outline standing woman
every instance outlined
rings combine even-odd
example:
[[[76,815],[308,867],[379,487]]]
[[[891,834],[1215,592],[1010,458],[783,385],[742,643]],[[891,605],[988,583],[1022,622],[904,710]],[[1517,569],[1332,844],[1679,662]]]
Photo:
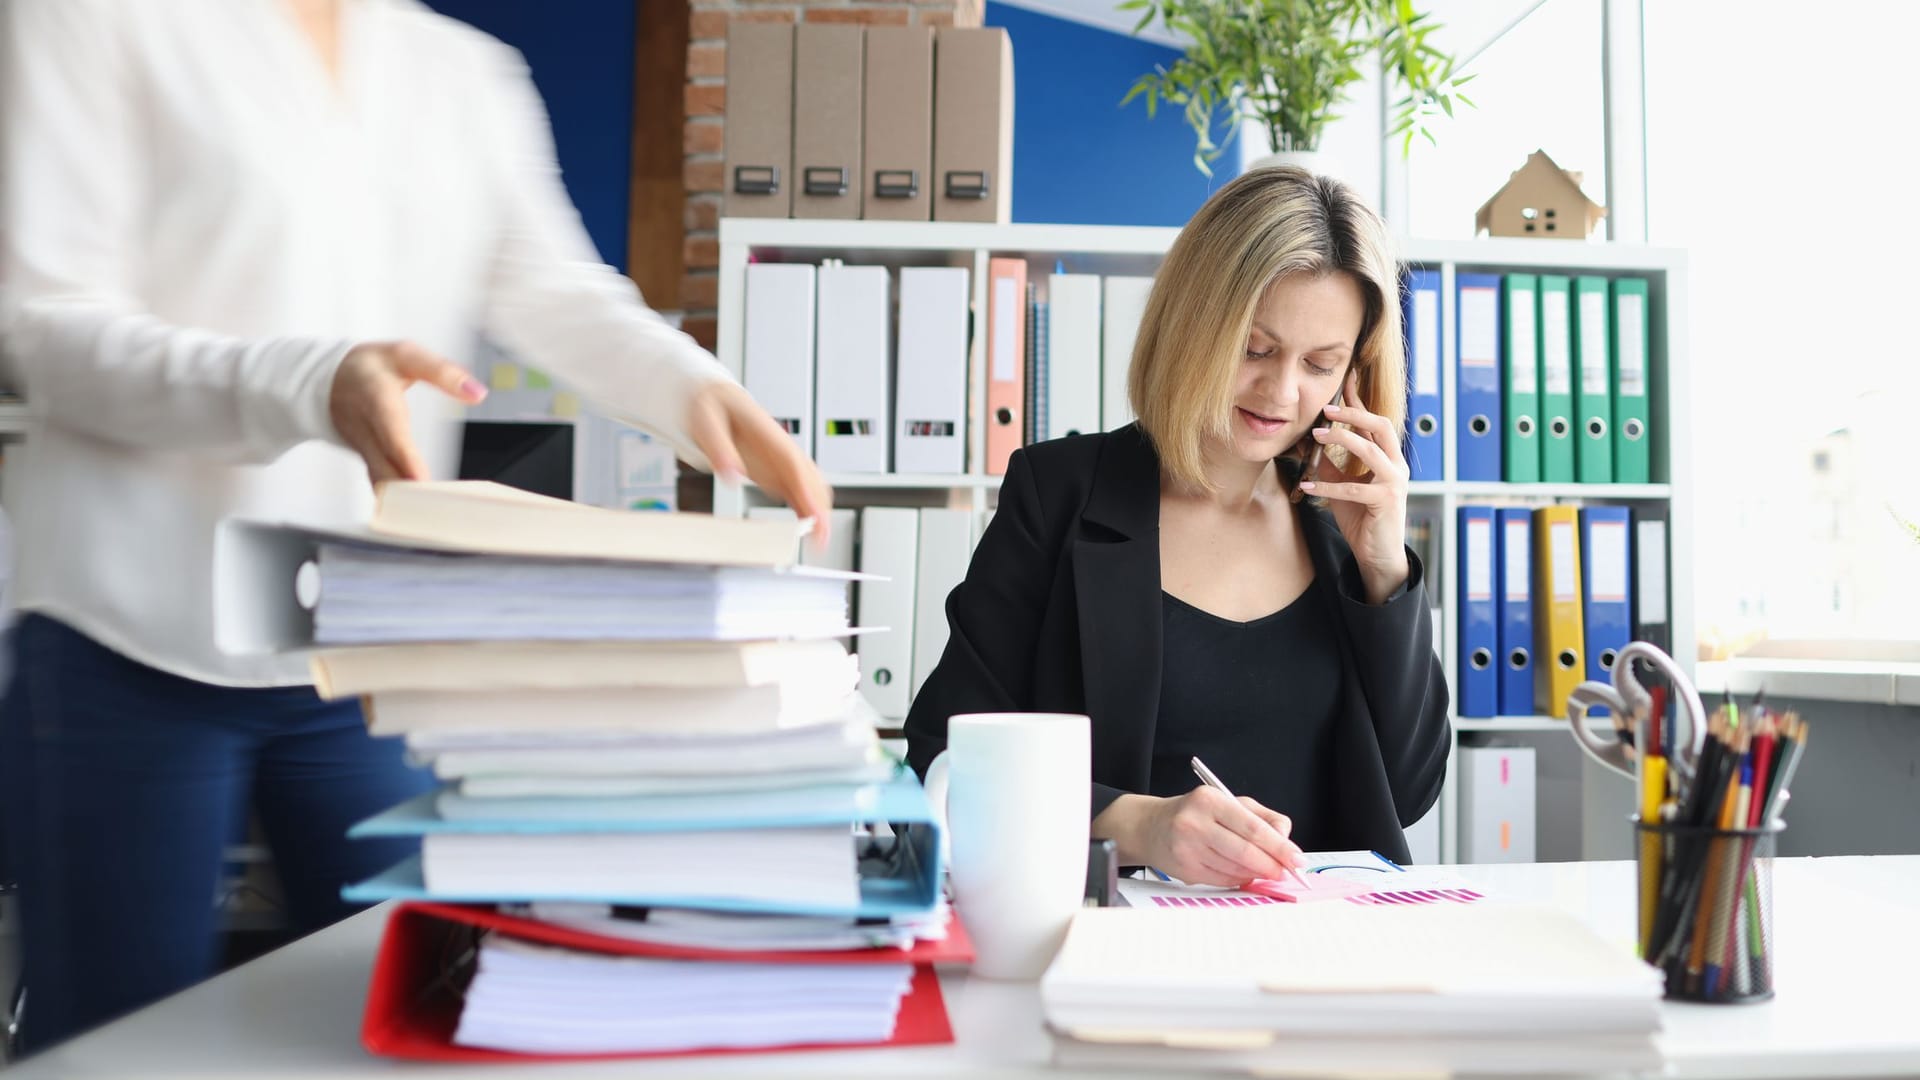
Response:
[[[1404,830],[1435,803],[1448,750],[1447,689],[1433,644],[1423,568],[1404,542],[1408,468],[1400,450],[1406,380],[1395,262],[1382,221],[1343,184],[1293,168],[1255,169],[1218,191],[1183,230],[1158,272],[1133,354],[1128,390],[1138,422],[1110,433],[1043,442],[1011,456],[996,515],[947,605],[951,639],[906,719],[910,762],[922,772],[945,744],[949,716],[1011,709],[1087,713],[1092,720],[1092,837],[1114,839],[1123,863],[1151,865],[1189,882],[1229,885],[1278,874],[1308,849],[1370,849],[1406,861]],[[1197,784],[1190,762],[1197,755],[1239,798]]]
[[[366,519],[374,481],[451,475],[460,406],[485,390],[447,356],[470,355],[481,332],[577,387],[604,410],[660,433],[697,466],[756,480],[822,522],[831,496],[813,465],[704,350],[650,312],[628,280],[599,263],[560,181],[543,106],[516,52],[411,0],[9,0],[0,13],[0,328],[39,427],[6,471],[19,554],[16,676],[0,714],[0,808],[24,908],[25,1041],[39,1048],[211,974],[219,937],[212,899],[223,847],[252,804],[267,831],[295,925],[313,929],[348,913],[337,890],[395,860],[394,846],[344,840],[346,826],[427,786],[394,741],[369,739],[356,704],[319,701],[300,662],[224,655],[213,645],[211,570],[214,525],[231,514],[341,527]]]

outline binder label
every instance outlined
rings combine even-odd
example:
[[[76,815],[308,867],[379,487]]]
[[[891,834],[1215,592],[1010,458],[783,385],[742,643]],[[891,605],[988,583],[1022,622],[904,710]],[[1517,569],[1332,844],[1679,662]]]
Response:
[[[1591,593],[1593,602],[1625,603],[1628,598],[1628,528],[1625,522],[1595,522],[1590,525],[1588,538],[1591,550],[1587,553]]]
[[[1413,293],[1414,326],[1412,335],[1414,356],[1414,393],[1420,395],[1438,395],[1440,391],[1439,323],[1438,296],[1434,291],[1422,289]]]
[[[1016,363],[1018,359],[1017,324],[1012,314],[1019,311],[1022,305],[1018,292],[1019,282],[1011,277],[996,277],[994,281],[993,311],[1002,315],[994,321],[992,348],[992,380],[998,382],[1011,382],[1017,380]]]
[[[1510,329],[1510,392],[1519,395],[1531,395],[1537,392],[1538,381],[1534,299],[1532,291],[1516,291],[1511,292]]]
[[[1575,603],[1580,601],[1575,560],[1576,542],[1575,524],[1571,521],[1549,523],[1550,564],[1552,601]]]
[[[1637,606],[1642,624],[1656,625],[1668,622],[1666,575],[1666,524],[1660,520],[1643,520],[1638,523],[1636,540],[1639,559],[1637,582]]]
[[[1493,369],[1498,363],[1498,321],[1497,290],[1485,287],[1472,287],[1459,290],[1460,362],[1463,366]]]
[[[1525,520],[1514,520],[1506,523],[1505,551],[1506,555],[1505,578],[1506,600],[1511,603],[1528,603],[1531,591],[1530,546],[1530,523]]]
[[[1557,293],[1545,299],[1542,312],[1543,342],[1542,368],[1546,394],[1566,396],[1572,393],[1569,316],[1565,293]]]
[[[1467,583],[1467,596],[1469,601],[1491,601],[1494,597],[1493,572],[1493,521],[1489,518],[1473,518],[1466,523]]]
[[[1584,394],[1599,397],[1605,397],[1609,391],[1609,378],[1606,361],[1607,353],[1606,326],[1606,296],[1599,292],[1584,292],[1580,294],[1582,343],[1581,387]]]
[[[1617,298],[1618,324],[1617,360],[1621,397],[1642,397],[1647,394],[1644,326],[1645,322],[1644,298],[1636,293],[1623,293]]]

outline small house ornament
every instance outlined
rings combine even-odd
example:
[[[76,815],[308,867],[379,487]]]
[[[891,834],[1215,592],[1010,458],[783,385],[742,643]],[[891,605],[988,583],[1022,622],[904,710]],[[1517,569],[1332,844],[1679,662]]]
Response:
[[[1561,169],[1544,151],[1536,151],[1476,213],[1475,233],[1503,237],[1586,239],[1605,216],[1606,209],[1592,201],[1581,189],[1582,174]]]

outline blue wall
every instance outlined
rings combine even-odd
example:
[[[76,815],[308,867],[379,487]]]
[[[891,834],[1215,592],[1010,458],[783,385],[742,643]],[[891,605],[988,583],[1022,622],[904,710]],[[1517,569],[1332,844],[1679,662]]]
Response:
[[[635,0],[573,0],[561,6],[520,0],[426,0],[433,9],[476,26],[523,52],[548,108],[563,178],[603,259],[624,272],[626,265],[633,125]]]
[[[984,21],[1009,30],[1015,55],[1014,219],[1025,222],[1089,224],[1182,225],[1234,168],[1224,159],[1211,180],[1192,167],[1193,136],[1176,110],[1164,110],[1150,122],[1139,99],[1122,108],[1117,104],[1139,75],[1178,58],[1178,51],[1155,43],[989,1]],[[631,153],[635,10],[634,0],[573,0],[563,7],[520,0],[427,0],[431,7],[489,32],[524,53],[551,116],[563,177],[603,258],[625,269]]]
[[[1177,109],[1163,109],[1149,122],[1143,98],[1118,107],[1137,76],[1178,59],[1179,51],[1156,43],[998,3],[986,3],[985,23],[1008,29],[1015,57],[1015,126],[1013,219],[1020,222],[1182,226],[1216,188],[1236,173],[1232,155],[1218,163],[1212,180],[1193,167],[1194,136]]]

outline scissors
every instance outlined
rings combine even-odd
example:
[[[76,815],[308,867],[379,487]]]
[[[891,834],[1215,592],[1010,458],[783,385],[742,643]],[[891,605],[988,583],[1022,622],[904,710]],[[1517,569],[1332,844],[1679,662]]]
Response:
[[[1641,660],[1668,679],[1677,696],[1672,745],[1664,748],[1669,771],[1690,785],[1706,738],[1707,716],[1696,689],[1671,656],[1649,643],[1637,641],[1629,643],[1617,654],[1611,673],[1611,684],[1592,680],[1579,684],[1568,697],[1567,714],[1572,732],[1584,751],[1599,764],[1637,780],[1636,756],[1649,744],[1650,726],[1661,721],[1652,715],[1652,697],[1633,675],[1633,660]],[[1609,709],[1613,722],[1606,733],[1589,727],[1585,719],[1595,706]]]

